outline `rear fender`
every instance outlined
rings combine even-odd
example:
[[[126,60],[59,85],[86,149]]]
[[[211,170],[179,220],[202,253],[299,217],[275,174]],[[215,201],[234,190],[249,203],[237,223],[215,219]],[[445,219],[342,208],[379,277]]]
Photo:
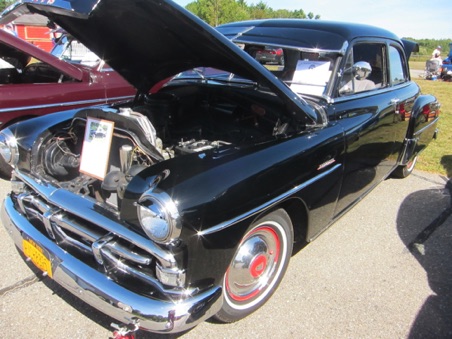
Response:
[[[439,119],[440,111],[440,104],[434,96],[430,95],[420,95],[416,100],[412,109],[409,119],[407,134],[405,138],[402,152],[399,159],[399,165],[405,165],[412,160],[426,148],[432,139],[436,139],[438,132],[437,124]],[[407,112],[399,112],[402,116],[402,120],[407,114]]]

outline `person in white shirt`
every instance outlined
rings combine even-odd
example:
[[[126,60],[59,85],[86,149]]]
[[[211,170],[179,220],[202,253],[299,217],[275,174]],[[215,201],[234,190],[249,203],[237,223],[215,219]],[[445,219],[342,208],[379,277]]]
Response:
[[[441,55],[440,57],[442,49],[442,47],[441,46],[437,46],[437,47],[432,53],[432,60],[434,59],[441,60]]]

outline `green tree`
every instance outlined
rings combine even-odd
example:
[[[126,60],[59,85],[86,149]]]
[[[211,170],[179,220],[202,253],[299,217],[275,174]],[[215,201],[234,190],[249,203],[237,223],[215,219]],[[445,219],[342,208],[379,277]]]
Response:
[[[246,3],[245,1],[225,0],[198,0],[188,4],[185,8],[193,13],[211,25],[216,26],[228,22],[245,20],[249,19]]]
[[[290,18],[292,17],[292,13],[288,10],[284,9],[280,9],[273,12],[273,18]]]
[[[261,19],[270,17],[268,15],[269,9],[266,4],[266,3],[263,2],[261,1],[255,5],[253,5],[249,6],[249,10],[250,16],[252,19]]]
[[[14,3],[14,0],[0,0],[0,12],[4,10],[7,7],[13,3]]]
[[[215,26],[229,22],[253,19],[278,18],[320,19],[320,15],[315,15],[311,12],[307,16],[302,9],[291,11],[284,9],[275,10],[267,5],[264,1],[260,0],[258,3],[249,5],[247,4],[246,0],[195,0],[187,5],[186,8],[187,9],[211,25]]]
[[[302,9],[298,9],[300,10],[294,10],[292,13],[292,17],[295,18],[302,19],[306,19],[306,15]]]

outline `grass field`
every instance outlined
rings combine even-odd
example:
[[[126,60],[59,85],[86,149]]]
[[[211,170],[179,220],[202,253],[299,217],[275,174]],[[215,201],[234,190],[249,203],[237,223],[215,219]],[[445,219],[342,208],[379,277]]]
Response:
[[[426,60],[422,61],[413,61],[411,59],[409,63],[410,69],[415,70],[424,70],[425,68]]]

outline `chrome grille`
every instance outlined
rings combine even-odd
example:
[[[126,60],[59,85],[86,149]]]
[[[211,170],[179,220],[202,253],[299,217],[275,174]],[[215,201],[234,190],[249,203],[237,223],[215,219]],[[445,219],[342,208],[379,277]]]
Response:
[[[118,220],[113,220],[98,212],[100,208],[94,200],[85,196],[80,196],[71,192],[40,182],[20,173],[16,173],[15,180],[12,185],[16,209],[35,225],[39,230],[62,248],[86,263],[91,260],[90,265],[109,275],[113,279],[120,283],[122,278],[135,279],[150,286],[149,291],[164,293],[171,295],[185,293],[181,288],[185,283],[185,275],[176,265],[176,261],[171,253],[161,248],[151,241],[131,230]],[[176,276],[180,286],[175,288],[167,287],[161,283],[156,275],[156,269],[160,273],[162,269]]]

